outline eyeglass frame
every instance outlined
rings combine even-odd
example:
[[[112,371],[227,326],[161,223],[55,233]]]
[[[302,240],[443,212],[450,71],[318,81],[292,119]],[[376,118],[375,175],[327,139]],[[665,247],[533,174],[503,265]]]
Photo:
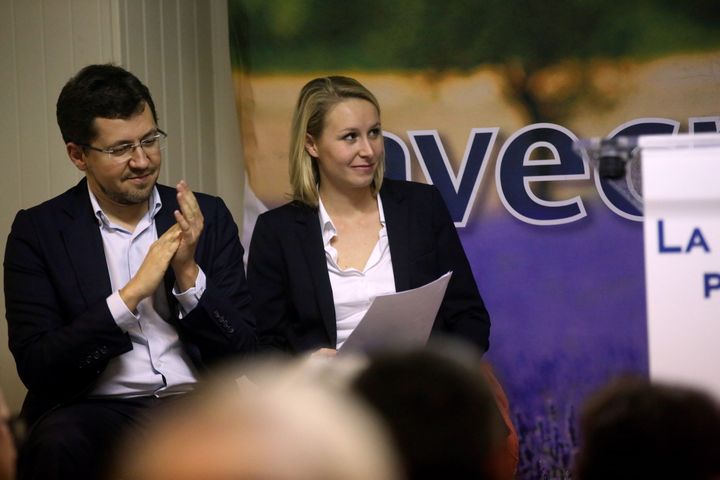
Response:
[[[137,148],[141,148],[146,155],[148,154],[143,147],[143,142],[146,142],[152,139],[159,142],[167,138],[168,134],[161,129],[157,127],[155,134],[136,143],[132,144],[128,143],[115,146],[116,147],[103,148],[95,147],[89,144],[77,144],[79,147],[86,148],[103,153],[107,154],[111,160],[121,164],[129,161]],[[127,148],[130,155],[127,159],[117,160],[117,157],[113,157],[113,154],[118,150],[123,150]]]

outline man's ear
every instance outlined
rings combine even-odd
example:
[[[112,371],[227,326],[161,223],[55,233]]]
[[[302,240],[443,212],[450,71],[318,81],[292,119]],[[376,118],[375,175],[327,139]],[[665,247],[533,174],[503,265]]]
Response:
[[[318,158],[319,156],[317,146],[315,141],[313,137],[308,133],[306,133],[305,142],[305,149],[310,156],[314,158]]]
[[[66,143],[66,149],[69,157],[72,162],[79,170],[84,171],[87,169],[86,157],[84,149],[78,145],[72,142]]]

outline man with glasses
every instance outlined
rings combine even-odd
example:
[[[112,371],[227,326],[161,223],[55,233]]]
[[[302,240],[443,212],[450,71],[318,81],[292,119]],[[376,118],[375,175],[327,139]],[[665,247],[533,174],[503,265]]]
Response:
[[[92,65],[84,68],[64,86],[57,103],[57,118],[69,158],[85,176],[76,186],[59,196],[17,214],[7,243],[5,261],[5,293],[10,347],[28,393],[21,413],[30,429],[19,455],[18,478],[94,479],[100,477],[122,432],[142,424],[151,411],[192,390],[201,372],[220,361],[255,350],[255,323],[251,315],[237,227],[221,198],[193,193],[183,180],[174,189],[157,183],[167,133],[159,128],[155,105],[146,86],[130,73],[115,65]]]

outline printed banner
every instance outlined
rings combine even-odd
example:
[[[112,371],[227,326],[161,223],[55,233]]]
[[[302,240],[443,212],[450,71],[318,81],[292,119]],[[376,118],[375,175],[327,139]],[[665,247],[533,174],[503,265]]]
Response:
[[[520,479],[569,478],[572,456],[577,446],[577,414],[588,395],[612,378],[624,374],[649,374],[642,213],[611,187],[572,146],[582,138],[719,131],[720,37],[717,15],[708,13],[701,0],[641,2],[637,6],[603,0],[580,2],[369,0],[363,3],[325,0],[229,0],[236,94],[248,182],[243,240],[248,246],[254,217],[260,212],[289,201],[287,157],[291,116],[300,88],[314,77],[333,74],[354,76],[374,93],[381,104],[388,176],[435,184],[439,188],[456,224],[492,321],[489,358],[509,398],[521,441]]]

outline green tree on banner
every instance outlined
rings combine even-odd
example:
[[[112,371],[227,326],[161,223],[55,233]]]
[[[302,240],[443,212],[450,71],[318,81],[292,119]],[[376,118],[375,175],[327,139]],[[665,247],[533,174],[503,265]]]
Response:
[[[595,107],[612,100],[612,94],[597,85],[593,73],[598,61],[623,58],[648,59],[669,53],[717,48],[720,44],[720,10],[714,0],[631,0],[623,3],[606,0],[561,0],[550,2],[526,0],[445,0],[367,0],[359,3],[345,0],[229,0],[234,49],[245,54],[235,57],[235,63],[257,72],[291,72],[321,70],[404,70],[425,72],[431,80],[450,72],[469,72],[483,65],[497,66],[502,74],[506,97],[523,110],[528,124],[544,121],[561,123],[581,101],[591,101]]]

